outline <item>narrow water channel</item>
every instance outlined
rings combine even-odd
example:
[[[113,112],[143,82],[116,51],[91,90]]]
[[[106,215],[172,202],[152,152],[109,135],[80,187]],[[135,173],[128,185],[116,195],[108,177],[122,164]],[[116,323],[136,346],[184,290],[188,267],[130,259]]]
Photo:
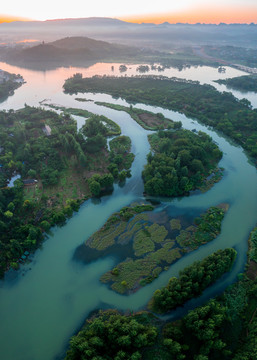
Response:
[[[141,175],[149,148],[147,137],[148,132],[142,129],[128,114],[96,105],[92,102],[82,103],[75,101],[75,97],[85,97],[100,101],[106,101],[126,104],[122,99],[115,100],[105,94],[82,94],[71,96],[63,94],[61,87],[65,78],[70,77],[64,70],[60,78],[60,68],[55,73],[51,72],[33,77],[0,107],[4,109],[22,107],[25,102],[30,105],[38,105],[39,101],[48,98],[53,102],[66,106],[81,107],[98,114],[103,114],[119,124],[123,134],[130,136],[132,143],[132,150],[136,156],[132,168],[132,178],[127,180],[126,185],[122,188],[116,185],[112,195],[104,197],[97,204],[92,200],[87,201],[63,228],[54,228],[50,237],[34,255],[30,264],[22,266],[21,271],[7,274],[6,279],[0,283],[0,358],[6,360],[52,360],[61,358],[68,342],[69,337],[79,329],[90,312],[98,308],[115,307],[122,310],[136,310],[145,306],[155,290],[166,283],[171,276],[177,275],[179,271],[196,260],[202,258],[218,249],[233,247],[238,251],[237,262],[230,273],[205,292],[204,297],[213,296],[233,281],[243,269],[246,260],[247,240],[250,231],[256,223],[257,203],[257,176],[255,167],[251,164],[242,149],[210,129],[180,114],[159,108],[155,108],[141,104],[136,106],[155,112],[162,112],[166,117],[182,121],[184,128],[206,131],[225,153],[219,165],[225,168],[223,179],[206,193],[180,199],[161,199],[161,204],[156,211],[165,208],[171,217],[179,213],[192,213],[223,202],[229,202],[230,208],[223,221],[221,234],[217,239],[180,259],[152,283],[130,296],[123,296],[115,293],[99,282],[100,276],[114,265],[116,260],[114,256],[109,256],[88,264],[74,261],[74,252],[92,233],[100,228],[111,214],[134,201],[142,200],[143,185]],[[29,70],[17,69],[2,69],[22,74],[26,80]],[[173,316],[179,315],[180,309],[173,314]],[[193,305],[197,305],[198,299]]]

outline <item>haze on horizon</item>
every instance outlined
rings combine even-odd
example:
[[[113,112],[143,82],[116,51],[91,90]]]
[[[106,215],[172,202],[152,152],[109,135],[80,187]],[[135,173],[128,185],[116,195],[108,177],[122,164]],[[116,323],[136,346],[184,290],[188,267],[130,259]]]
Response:
[[[89,5],[82,0],[74,0],[72,4],[57,0],[53,2],[52,0],[47,0],[40,6],[31,0],[14,0],[11,2],[4,2],[1,6],[0,22],[20,21],[29,20],[38,20],[43,21],[47,20],[71,18],[104,17],[115,18],[126,21],[140,23],[144,22],[159,23],[167,22],[174,23],[180,22],[185,23],[218,23],[222,22],[227,23],[257,23],[257,4],[256,0],[226,0],[225,4],[223,0],[211,0],[207,4],[205,0],[181,0],[175,3],[160,0],[154,3],[149,1],[144,0],[140,1],[132,0],[128,3],[121,2],[120,0],[110,0],[106,3],[101,0],[96,0]]]

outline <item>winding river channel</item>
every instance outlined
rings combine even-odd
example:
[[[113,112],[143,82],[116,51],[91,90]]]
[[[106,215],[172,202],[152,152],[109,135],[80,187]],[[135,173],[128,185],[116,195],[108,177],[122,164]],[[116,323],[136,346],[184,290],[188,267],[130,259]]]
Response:
[[[22,266],[18,272],[9,272],[0,284],[0,358],[4,360],[47,360],[62,359],[70,338],[82,325],[89,313],[95,309],[113,307],[123,310],[137,310],[144,307],[156,289],[166,284],[169,278],[175,275],[187,265],[210,254],[218,249],[233,247],[238,251],[237,260],[231,272],[205,291],[201,297],[188,303],[185,308],[176,310],[170,317],[177,317],[189,308],[198,305],[210,297],[220,292],[237,278],[238,274],[243,271],[246,260],[247,238],[257,219],[257,175],[256,170],[240,147],[236,146],[233,142],[214,131],[181,114],[160,108],[139,104],[135,106],[155,112],[161,112],[168,118],[182,121],[184,128],[204,131],[212,137],[224,154],[220,164],[225,169],[223,179],[205,194],[197,194],[179,199],[158,199],[162,201],[155,211],[165,210],[171,217],[180,214],[193,214],[223,202],[227,202],[231,205],[224,219],[220,236],[213,241],[180,259],[157,279],[134,294],[129,296],[119,295],[98,281],[100,276],[114,265],[117,260],[114,256],[109,256],[88,264],[73,259],[76,249],[94,232],[100,228],[111,214],[126,205],[138,200],[143,200],[143,186],[141,175],[150,148],[147,139],[148,132],[141,128],[128,114],[99,106],[92,102],[76,102],[75,97],[79,96],[94,100],[125,104],[124,100],[114,99],[104,94],[81,94],[74,96],[67,95],[62,92],[62,86],[66,78],[77,72],[90,76],[97,73],[110,73],[112,64],[97,64],[88,69],[60,68],[52,71],[40,72],[24,69],[0,63],[0,68],[13,73],[20,73],[27,82],[4,102],[0,104],[0,109],[17,109],[23,107],[24,103],[38,107],[40,101],[47,99],[47,102],[72,107],[79,107],[109,117],[120,125],[123,134],[128,135],[132,141],[132,150],[136,156],[132,168],[132,178],[128,179],[124,188],[116,185],[112,195],[103,197],[99,202],[87,200],[63,228],[53,228],[51,236],[33,256],[30,263]],[[187,69],[178,73],[176,69],[170,69],[170,73],[162,75],[182,77],[208,83],[215,79],[243,75],[243,72],[227,67],[227,74],[219,74],[216,69],[204,67]],[[235,93],[239,98],[246,97],[256,107],[255,99],[252,93],[241,94]],[[225,90],[224,86],[218,90]],[[134,69],[132,65],[130,71]]]

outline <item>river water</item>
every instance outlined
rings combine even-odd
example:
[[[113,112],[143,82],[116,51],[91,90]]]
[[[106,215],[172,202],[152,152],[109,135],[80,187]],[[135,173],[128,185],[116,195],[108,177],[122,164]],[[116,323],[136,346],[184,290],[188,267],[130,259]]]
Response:
[[[13,73],[20,73],[28,83],[15,91],[15,94],[0,105],[1,109],[17,109],[23,107],[24,103],[38,107],[40,101],[48,99],[46,102],[59,104],[65,106],[80,107],[98,114],[103,114],[119,124],[123,134],[130,136],[132,143],[132,150],[136,156],[132,168],[132,178],[128,179],[124,187],[116,186],[112,195],[103,197],[99,203],[89,200],[82,205],[78,213],[73,216],[63,228],[53,228],[50,237],[34,255],[30,264],[23,265],[17,273],[8,273],[4,281],[0,282],[0,358],[4,360],[48,360],[61,359],[67,346],[69,337],[79,329],[90,312],[98,308],[115,307],[122,310],[136,310],[145,306],[155,290],[161,286],[165,285],[170,277],[175,275],[187,265],[210,254],[218,249],[233,247],[238,251],[238,257],[232,271],[207,290],[201,298],[193,301],[186,307],[194,306],[223,290],[226,286],[235,280],[238,274],[243,271],[246,258],[248,234],[256,223],[257,203],[257,177],[256,170],[240,147],[212,130],[181,114],[155,107],[140,104],[136,106],[155,112],[162,112],[166,117],[182,121],[184,128],[202,130],[211,135],[224,153],[220,166],[225,168],[223,179],[206,193],[178,199],[161,199],[161,204],[155,211],[166,210],[171,217],[177,214],[192,214],[223,202],[228,202],[231,206],[224,219],[220,236],[212,242],[185,256],[174,264],[156,280],[131,296],[123,296],[115,293],[99,282],[99,277],[116,263],[116,256],[109,256],[88,264],[73,260],[75,251],[91,234],[100,228],[111,214],[134,201],[142,200],[143,185],[141,175],[149,148],[147,137],[148,132],[142,129],[128,114],[99,106],[92,102],[77,102],[74,97],[84,97],[94,100],[125,104],[124,100],[114,99],[104,94],[80,94],[71,96],[63,93],[62,88],[65,79],[78,71],[88,76],[105,71],[111,73],[111,64],[96,64],[94,69],[60,68],[54,71],[40,72],[19,68],[0,63],[0,68]],[[178,76],[209,83],[214,79],[224,78],[224,74],[219,74],[216,69],[203,67],[187,69],[176,75],[177,69],[171,70],[169,76]],[[243,72],[233,69],[227,68],[226,76],[239,76]],[[178,316],[181,312],[180,308],[171,316]],[[252,95],[240,94],[250,100]]]

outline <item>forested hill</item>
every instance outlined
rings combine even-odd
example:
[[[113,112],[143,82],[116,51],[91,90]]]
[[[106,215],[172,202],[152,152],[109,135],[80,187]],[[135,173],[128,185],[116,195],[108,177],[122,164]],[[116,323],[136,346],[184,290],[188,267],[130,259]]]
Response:
[[[89,61],[95,61],[113,59],[118,59],[134,57],[146,52],[146,51],[138,48],[108,43],[109,42],[95,40],[87,37],[67,37],[53,42],[47,43],[42,42],[41,44],[25,49],[12,51],[7,53],[5,60],[11,63],[19,64],[36,63],[48,63],[53,63],[57,65],[68,65],[83,64]]]

